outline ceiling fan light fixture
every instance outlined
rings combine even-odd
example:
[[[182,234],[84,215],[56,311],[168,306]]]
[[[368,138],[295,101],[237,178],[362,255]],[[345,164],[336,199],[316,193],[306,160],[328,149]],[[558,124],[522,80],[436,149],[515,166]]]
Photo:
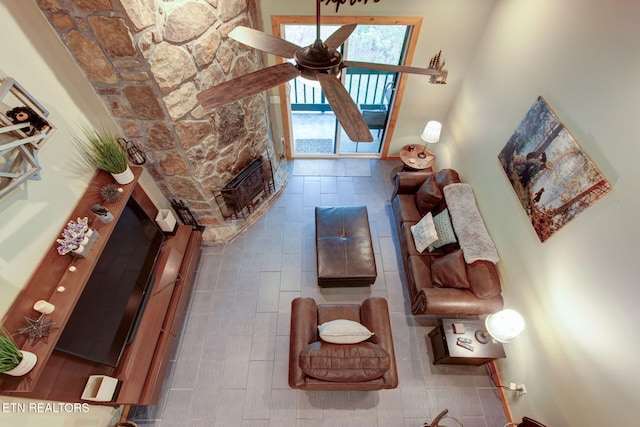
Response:
[[[442,125],[439,121],[429,121],[425,127],[421,135],[422,140],[428,143],[436,143],[439,141]]]

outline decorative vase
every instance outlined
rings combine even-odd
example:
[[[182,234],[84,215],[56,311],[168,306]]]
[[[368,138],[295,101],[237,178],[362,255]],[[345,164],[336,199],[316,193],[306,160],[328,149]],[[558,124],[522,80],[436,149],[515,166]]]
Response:
[[[14,368],[3,373],[13,376],[21,376],[26,374],[31,371],[34,367],[37,361],[37,357],[34,353],[27,351],[22,351],[21,349],[22,358],[19,364]]]
[[[134,180],[134,175],[132,171],[128,165],[127,168],[124,172],[120,173],[111,173],[114,178],[119,184],[124,185],[128,184]]]

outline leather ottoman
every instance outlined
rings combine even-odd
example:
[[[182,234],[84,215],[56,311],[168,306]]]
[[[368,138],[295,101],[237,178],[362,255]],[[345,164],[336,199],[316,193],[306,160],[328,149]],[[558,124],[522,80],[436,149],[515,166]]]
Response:
[[[373,284],[376,279],[377,275],[366,206],[351,206],[349,207],[315,207],[316,243],[317,271],[318,275],[318,286],[325,287],[348,286],[365,286]]]

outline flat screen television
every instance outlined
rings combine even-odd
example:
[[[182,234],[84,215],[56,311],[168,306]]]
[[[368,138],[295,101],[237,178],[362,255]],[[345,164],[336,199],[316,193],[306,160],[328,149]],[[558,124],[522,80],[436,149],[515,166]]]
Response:
[[[67,324],[61,333],[56,349],[87,360],[110,366],[116,367],[127,344],[133,339],[154,281],[153,271],[164,237],[154,221],[148,217],[141,207],[131,198],[127,203],[73,311]]]

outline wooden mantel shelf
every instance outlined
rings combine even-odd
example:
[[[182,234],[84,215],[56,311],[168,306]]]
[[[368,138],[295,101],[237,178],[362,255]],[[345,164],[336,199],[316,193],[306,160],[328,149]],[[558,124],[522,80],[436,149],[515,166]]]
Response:
[[[160,303],[150,303],[144,313],[140,328],[147,328],[143,333],[139,333],[124,354],[117,369],[86,361],[54,351],[62,330],[64,329],[106,244],[129,198],[133,197],[151,218],[155,217],[157,209],[137,182],[143,169],[139,167],[132,167],[135,177],[133,182],[123,186],[123,195],[116,203],[103,202],[99,194],[100,188],[109,183],[115,183],[109,174],[99,170],[70,216],[69,220],[88,216],[90,226],[98,232],[99,236],[86,258],[74,258],[68,255],[58,255],[55,239],[42,261],[3,319],[3,324],[8,331],[13,332],[25,325],[24,318],[36,318],[40,314],[33,309],[34,302],[42,299],[52,303],[56,309],[46,318],[55,322],[54,328],[59,328],[51,332],[47,342],[28,343],[25,336],[15,335],[16,341],[21,348],[35,353],[39,360],[30,373],[22,377],[11,377],[0,374],[0,394],[13,394],[17,396],[62,401],[79,401],[83,386],[89,375],[102,374],[117,377],[122,383],[120,391],[121,399],[116,399],[112,404],[149,404],[158,394],[157,381],[160,376],[160,386],[166,368],[165,353],[171,353],[173,341],[164,336],[170,332],[175,333],[188,298],[196,266],[199,261],[201,234],[187,226],[180,226],[176,235],[167,237],[156,266],[155,275],[166,283],[169,275],[174,284]],[[109,209],[114,216],[114,220],[106,224],[100,222],[90,210],[94,203],[100,203]],[[166,325],[172,326],[173,331],[164,331]],[[160,284],[154,283],[154,294]],[[68,271],[71,266],[75,266],[75,271]],[[62,285],[65,291],[58,291]]]

